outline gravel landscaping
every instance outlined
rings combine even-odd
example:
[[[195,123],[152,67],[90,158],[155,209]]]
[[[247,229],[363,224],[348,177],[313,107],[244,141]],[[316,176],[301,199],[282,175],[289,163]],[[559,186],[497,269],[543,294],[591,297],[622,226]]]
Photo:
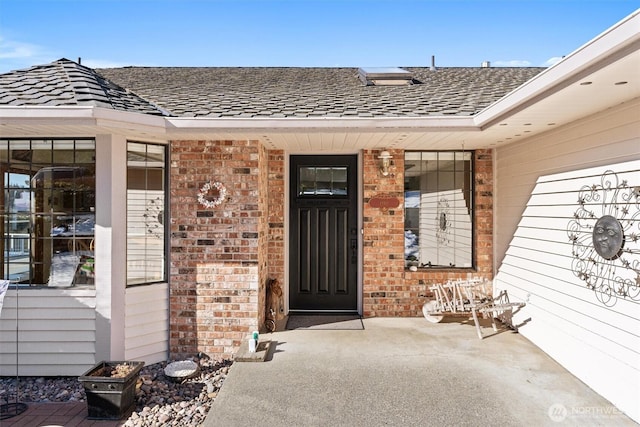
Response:
[[[193,377],[179,382],[166,376],[164,370],[168,362],[159,363],[142,367],[140,374],[139,386],[136,396],[136,408],[124,425],[128,427],[163,426],[200,426],[204,420],[225,379],[232,362],[231,360],[214,361],[206,358],[193,360],[199,364],[199,372]],[[82,384],[78,381],[78,377],[20,377],[18,401],[26,403],[35,402],[67,402],[72,401],[85,402],[86,397]],[[0,377],[0,404],[16,402],[16,377]]]

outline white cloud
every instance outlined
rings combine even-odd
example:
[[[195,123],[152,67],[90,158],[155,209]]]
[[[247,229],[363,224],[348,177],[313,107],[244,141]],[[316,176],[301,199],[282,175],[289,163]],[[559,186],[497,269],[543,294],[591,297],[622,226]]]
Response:
[[[55,52],[48,52],[42,47],[34,44],[12,40],[0,36],[0,73],[7,72],[12,70],[23,69],[35,65],[48,63],[56,59]]]
[[[507,61],[496,61],[491,63],[492,66],[501,67],[529,67],[531,66],[531,62],[526,60],[509,60]]]
[[[542,65],[548,67],[549,67],[556,64],[557,63],[563,59],[563,57],[553,57],[549,59]]]
[[[505,61],[492,61],[491,64],[492,66],[501,67],[529,67],[534,66],[531,61],[525,60],[507,60]],[[539,66],[545,67],[549,67],[555,64],[563,59],[563,57],[552,57]]]
[[[40,46],[28,43],[13,40],[9,40],[5,37],[0,36],[0,73],[8,72],[13,70],[24,69],[37,65],[47,64],[65,56],[54,52],[49,52],[44,48]],[[90,68],[107,68],[120,67],[132,65],[114,61],[99,59],[86,59],[82,58],[82,64]],[[66,57],[71,60],[77,61],[77,57]]]
[[[40,50],[37,46],[32,44],[7,40],[0,36],[0,59],[19,59],[30,58],[37,55]]]
[[[100,68],[115,68],[124,67],[132,64],[123,63],[114,61],[98,59],[89,59],[81,58],[81,64],[85,66],[93,69]],[[76,60],[78,59],[73,59]]]

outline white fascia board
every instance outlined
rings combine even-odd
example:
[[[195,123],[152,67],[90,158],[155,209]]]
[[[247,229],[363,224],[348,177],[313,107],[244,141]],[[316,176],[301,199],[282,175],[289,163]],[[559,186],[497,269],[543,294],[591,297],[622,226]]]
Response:
[[[303,130],[307,132],[354,131],[382,131],[386,132],[391,129],[408,132],[425,130],[436,131],[477,131],[481,130],[474,124],[473,116],[435,116],[433,117],[416,117],[412,118],[402,117],[393,118],[385,117],[363,118],[343,118],[339,117],[321,118],[211,118],[207,117],[187,118],[166,118],[167,124],[167,134],[172,135],[193,132],[259,132],[263,131],[296,132]]]
[[[95,107],[93,111],[97,125],[101,127],[117,130],[130,130],[134,132],[145,132],[155,134],[158,136],[164,136],[166,133],[166,124],[165,117],[141,113],[120,111],[104,108]]]
[[[483,129],[497,121],[501,120],[548,95],[558,91],[579,79],[604,66],[621,57],[639,48],[640,44],[640,8],[633,13],[574,51],[552,66],[545,70],[483,110],[475,116],[475,124]]]
[[[128,112],[90,106],[0,106],[0,125],[61,126],[75,126],[98,127],[120,131],[126,130],[134,132],[146,132],[164,136],[166,127],[166,123],[164,117],[132,112]]]
[[[23,124],[36,125],[40,124],[47,125],[60,125],[62,120],[73,125],[88,125],[95,124],[95,120],[93,117],[93,107],[65,106],[0,106],[0,124],[12,125],[19,124]]]

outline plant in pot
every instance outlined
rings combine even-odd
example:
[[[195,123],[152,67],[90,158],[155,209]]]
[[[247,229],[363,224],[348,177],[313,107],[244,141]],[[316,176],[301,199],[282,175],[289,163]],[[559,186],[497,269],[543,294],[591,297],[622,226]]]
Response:
[[[136,384],[140,372],[145,362],[129,361],[121,361],[113,362],[101,361],[77,379],[83,384],[87,399],[88,419],[99,419],[118,420],[134,411]]]
[[[419,266],[419,262],[416,256],[412,255],[411,255],[406,258],[406,267],[413,271],[417,271],[417,269]]]

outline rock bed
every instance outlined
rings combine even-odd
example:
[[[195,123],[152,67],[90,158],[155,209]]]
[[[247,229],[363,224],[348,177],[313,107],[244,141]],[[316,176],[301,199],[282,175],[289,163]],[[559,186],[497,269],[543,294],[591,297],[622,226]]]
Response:
[[[225,379],[232,362],[228,360],[216,361],[205,359],[192,359],[199,363],[200,370],[195,377],[179,382],[173,380],[165,376],[164,369],[166,362],[145,366],[140,373],[140,384],[136,396],[136,408],[123,426],[130,427],[161,426],[198,426],[202,424]],[[82,384],[78,381],[78,377],[20,377],[18,402],[85,402],[86,397]],[[0,377],[0,404],[16,402],[16,377]]]

